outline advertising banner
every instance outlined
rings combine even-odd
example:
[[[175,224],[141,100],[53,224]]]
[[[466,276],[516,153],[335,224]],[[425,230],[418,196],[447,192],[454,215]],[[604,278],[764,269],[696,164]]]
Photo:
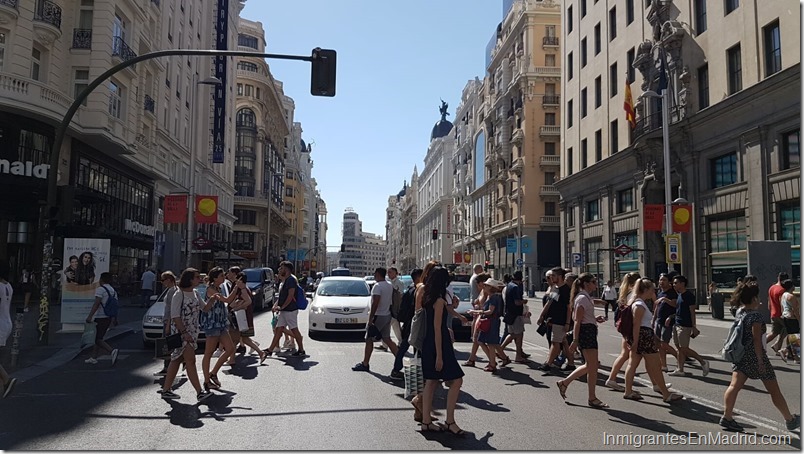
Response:
[[[187,202],[188,196],[186,195],[166,195],[164,201],[164,222],[170,224],[182,224],[187,222],[188,212],[187,214],[188,206]]]
[[[196,200],[195,219],[197,224],[214,224],[218,223],[218,196],[196,196]]]
[[[65,238],[64,243],[64,250],[63,261],[65,268],[62,274],[62,290],[61,321],[63,325],[72,324],[80,324],[82,328],[95,300],[95,291],[99,286],[99,278],[101,273],[109,271],[110,253],[110,239],[78,238]]]
[[[212,163],[222,163],[224,162],[226,115],[227,65],[227,57],[218,55],[215,59],[215,77],[222,82],[215,87],[214,98],[213,131],[213,140]],[[229,10],[229,0],[218,0],[216,22],[216,50],[228,50],[228,32]]]
[[[644,231],[661,231],[663,222],[664,210],[664,206],[657,204],[645,204],[643,211],[644,216],[643,219],[643,223]]]
[[[692,221],[692,205],[672,205],[672,226],[673,232],[681,232],[685,233],[690,232]]]

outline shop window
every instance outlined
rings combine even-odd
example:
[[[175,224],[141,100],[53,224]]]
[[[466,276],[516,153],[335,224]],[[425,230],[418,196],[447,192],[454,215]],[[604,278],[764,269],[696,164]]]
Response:
[[[617,192],[617,213],[625,213],[634,210],[633,197],[633,188],[629,188]]]
[[[801,235],[800,206],[796,204],[792,205],[781,205],[779,212],[779,239],[781,240],[790,241],[792,245],[801,245]]]
[[[785,133],[782,137],[782,169],[788,169],[796,167],[800,167],[800,129],[798,129]]]
[[[586,206],[585,219],[586,222],[590,222],[595,221],[600,219],[600,203],[599,199],[586,202]]]
[[[733,217],[710,220],[708,225],[709,229],[710,253],[744,250],[747,248],[746,220],[744,215],[733,216]]]
[[[586,258],[585,262],[587,265],[592,264],[597,264],[599,260],[604,260],[601,258],[603,254],[599,254],[598,251],[603,248],[602,238],[598,237],[599,238],[594,238],[584,241],[585,254]]]
[[[735,152],[733,152],[710,160],[711,182],[712,189],[733,184],[737,182],[737,156]]]

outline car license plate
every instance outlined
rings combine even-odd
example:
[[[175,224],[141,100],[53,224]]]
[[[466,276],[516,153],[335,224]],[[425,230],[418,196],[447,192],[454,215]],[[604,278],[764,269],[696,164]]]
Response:
[[[335,323],[340,324],[349,324],[358,323],[358,319],[356,318],[335,318]]]

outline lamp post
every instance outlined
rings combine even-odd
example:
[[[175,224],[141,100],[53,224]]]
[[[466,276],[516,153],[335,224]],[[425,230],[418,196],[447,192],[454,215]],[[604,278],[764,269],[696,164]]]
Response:
[[[219,78],[209,77],[201,81],[196,81],[197,77],[194,73],[193,78],[193,83],[194,89],[191,104],[193,111],[190,116],[191,125],[190,129],[192,134],[191,138],[190,153],[190,176],[188,204],[187,232],[185,246],[186,244],[186,255],[185,268],[189,268],[191,264],[192,254],[192,239],[194,228],[194,202],[196,194],[196,151],[197,147],[196,115],[198,108],[197,102],[199,89],[201,85],[208,85],[215,86],[223,83]]]

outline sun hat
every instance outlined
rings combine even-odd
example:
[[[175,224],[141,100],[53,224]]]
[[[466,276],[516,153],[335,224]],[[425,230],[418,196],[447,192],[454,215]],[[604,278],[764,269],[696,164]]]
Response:
[[[486,285],[490,285],[489,286],[501,288],[505,287],[505,283],[501,281],[494,279],[489,279],[483,283]]]

